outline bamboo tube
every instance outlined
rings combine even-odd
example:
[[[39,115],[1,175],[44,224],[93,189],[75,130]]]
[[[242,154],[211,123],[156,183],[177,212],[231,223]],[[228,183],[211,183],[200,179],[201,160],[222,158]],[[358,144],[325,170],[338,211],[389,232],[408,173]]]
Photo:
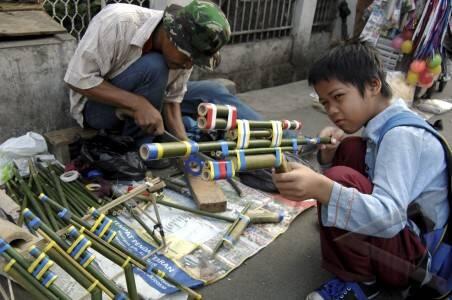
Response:
[[[198,105],[198,109],[197,109],[199,117],[200,116],[205,116],[207,115],[209,111],[209,107],[212,105],[215,105],[216,109],[216,116],[220,118],[227,118],[229,114],[229,107],[225,105],[221,105],[208,103],[202,103]]]
[[[245,155],[251,155],[270,154],[274,154],[276,150],[275,149],[277,148],[248,148],[246,149],[240,149],[240,151],[243,151]],[[223,154],[221,150],[216,150],[218,151],[212,151],[211,155],[216,157],[218,158],[222,158]],[[239,150],[229,150],[228,152],[228,156],[233,156],[237,154]],[[293,151],[293,147],[287,147],[280,147],[282,151]]]
[[[262,129],[272,129],[272,121],[264,121],[252,120],[248,120],[249,124],[251,130]],[[215,121],[215,129],[221,130],[226,128],[226,126],[227,120],[223,118],[217,118]],[[204,129],[207,124],[207,120],[205,116],[202,116],[198,117],[198,126],[200,129]],[[292,121],[289,121],[289,127],[283,127],[284,130],[293,130],[297,129],[298,124]],[[283,124],[284,124],[285,120],[282,120]]]
[[[97,282],[97,286],[102,290],[109,296],[112,298],[116,295],[121,293],[119,289],[108,279],[105,278],[100,272],[96,270],[90,265],[86,267],[86,270],[76,261],[68,254],[66,253],[66,249],[60,246],[58,241],[62,241],[58,238],[57,239],[54,247],[59,254],[68,261],[77,269],[82,273],[93,283]],[[50,242],[54,240],[43,230],[38,228],[38,233],[44,237],[44,238]],[[55,260],[55,257],[51,258]],[[48,251],[52,251],[52,249]]]
[[[240,216],[235,219],[235,220],[228,228],[224,236],[225,237],[229,235],[237,224],[238,224],[240,220]],[[213,250],[213,255],[216,255],[224,241],[224,238],[222,238],[216,245]],[[247,203],[245,207],[242,210],[240,214],[243,215],[247,212],[251,205],[251,203]]]
[[[67,260],[55,249],[51,247],[47,249],[47,247],[42,250],[42,251],[48,254],[51,259],[53,260],[62,268],[72,277],[84,288],[92,295],[101,294],[103,293],[97,284],[95,286],[94,283],[98,281],[96,280],[93,281],[88,278],[84,272],[82,272],[71,263]],[[113,294],[111,293],[108,295],[113,296]],[[93,295],[92,298],[93,300]]]
[[[46,203],[43,203],[43,206],[48,217],[50,222],[50,225],[54,231],[59,230],[59,227],[54,216],[54,213]],[[40,181],[38,177],[35,169],[32,163],[29,163],[29,167],[31,172],[31,175],[36,186],[38,194],[43,193],[43,189]]]
[[[46,224],[50,224],[50,222],[41,207],[39,201],[36,200],[33,193],[28,186],[20,176],[18,173],[16,177],[19,182],[19,187],[20,185],[21,190],[28,198],[28,200],[32,207],[35,211],[40,219]]]
[[[129,262],[124,268],[124,273],[126,280],[127,290],[130,300],[138,300],[139,298],[138,294],[135,280],[132,266]]]
[[[26,270],[30,267],[30,262],[29,262],[18,252],[12,247],[11,247],[6,250],[7,254],[17,261],[17,263]],[[66,300],[70,300],[70,298],[62,291],[56,286],[52,284],[47,288],[60,299]]]
[[[292,171],[290,166],[287,162],[284,155],[281,158],[281,164],[280,166],[276,168],[275,172],[278,173],[284,173]]]
[[[69,207],[69,205],[66,199],[66,197],[63,191],[63,190],[60,179],[58,177],[53,169],[51,169],[50,172],[50,174],[56,187],[59,197],[64,207]]]
[[[36,286],[32,284],[23,276],[22,275],[17,268],[16,264],[14,263],[12,267],[8,268],[7,269],[5,265],[4,271],[13,279],[17,282],[26,290],[32,295],[37,298],[33,298],[33,299],[42,300],[48,300],[49,298],[39,290]],[[8,262],[12,263],[14,262],[9,261]]]
[[[260,138],[271,138],[272,136],[272,130],[267,130],[263,129],[261,130],[250,130],[250,137],[259,139]],[[226,138],[233,141],[237,140],[238,136],[238,130],[236,129],[231,129],[233,130],[228,130],[226,134]]]
[[[115,295],[120,293],[120,292],[117,286],[89,264],[86,268],[86,270],[66,252],[69,247],[66,242],[65,242],[54,232],[44,223],[40,223],[38,227],[37,232],[50,242],[53,241],[52,240],[56,242],[55,248],[69,261],[77,268],[84,273],[86,273],[86,275],[93,283],[95,280],[99,280],[99,287],[106,293]],[[24,213],[25,217],[31,219],[29,220],[34,220],[36,217],[32,212],[26,209]]]
[[[43,295],[48,299],[54,300],[58,300],[58,299],[50,290],[46,288],[24,268],[19,264],[17,263],[13,263],[12,268],[16,270],[20,275],[20,276],[26,280],[26,282],[30,284],[38,290]],[[12,263],[12,261],[16,262],[16,260],[12,258],[9,254],[4,252],[1,256],[5,257],[8,262]],[[6,264],[5,269],[7,266]]]
[[[187,152],[189,152],[188,145],[182,142],[170,142],[166,143],[143,144],[139,149],[140,155],[143,160],[147,160],[186,156]],[[296,139],[297,145],[314,144],[327,144],[331,142],[331,137],[312,138],[304,137],[299,137]],[[215,141],[210,142],[202,142],[198,143],[199,148],[199,152],[208,152],[221,150],[221,142]],[[271,148],[271,141],[263,139],[264,140],[250,140],[248,149],[257,148]],[[282,139],[281,143],[279,147],[293,147],[293,139]],[[236,143],[231,141],[225,141],[226,144],[230,150],[234,150],[236,147]]]
[[[130,212],[132,216],[143,228],[150,237],[155,241],[158,246],[160,246],[162,243],[157,237],[154,233],[141,219],[134,209],[131,209]]]
[[[138,257],[132,253],[130,253],[116,242],[112,241],[109,243],[95,235],[94,233],[93,233],[86,229],[92,226],[82,219],[73,215],[69,218],[72,220],[67,220],[66,222],[78,228],[84,232],[84,233],[93,243],[96,242],[100,244],[114,252],[122,257],[123,259],[127,259],[127,257],[131,257],[134,264],[143,270],[146,270],[146,262],[142,260]],[[49,198],[46,199],[51,206],[55,211],[61,211],[65,209],[62,206],[53,200]]]

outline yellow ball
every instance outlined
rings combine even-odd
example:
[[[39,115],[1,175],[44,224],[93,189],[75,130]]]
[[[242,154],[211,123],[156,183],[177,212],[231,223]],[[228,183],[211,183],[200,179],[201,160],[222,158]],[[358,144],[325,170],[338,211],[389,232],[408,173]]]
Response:
[[[438,65],[432,68],[429,68],[429,70],[432,74],[436,75],[440,74],[442,70],[441,65]]]
[[[408,71],[407,74],[406,80],[409,85],[416,85],[418,81],[419,77],[419,73],[411,72],[413,71]]]
[[[412,52],[413,48],[413,44],[411,40],[405,40],[402,44],[400,50],[401,48],[401,52],[405,54],[410,54]]]

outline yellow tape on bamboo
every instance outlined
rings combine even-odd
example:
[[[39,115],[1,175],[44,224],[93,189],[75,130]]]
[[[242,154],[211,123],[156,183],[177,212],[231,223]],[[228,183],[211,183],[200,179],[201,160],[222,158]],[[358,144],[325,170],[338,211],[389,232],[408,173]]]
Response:
[[[53,241],[50,241],[47,245],[42,251],[44,253],[45,253],[49,250],[53,248],[56,244],[56,242],[52,240]]]
[[[66,252],[69,254],[74,250],[74,248],[86,237],[82,234],[79,235],[79,236],[72,244],[67,250]]]
[[[49,268],[53,266],[54,262],[50,260],[49,260],[39,273],[36,275],[36,279],[40,280],[45,273]]]
[[[94,232],[100,224],[105,217],[105,215],[104,214],[100,214],[100,215],[90,230],[92,232]]]
[[[126,267],[131,260],[131,257],[128,256],[124,262],[121,267],[124,268]]]
[[[27,270],[30,273],[32,273],[42,260],[46,257],[45,253],[41,253],[35,261],[31,264]]]
[[[98,285],[99,281],[97,280],[95,280],[91,286],[87,288],[87,291],[90,292]]]
[[[9,272],[12,267],[16,262],[16,260],[15,259],[11,259],[4,267],[4,271],[7,272]]]

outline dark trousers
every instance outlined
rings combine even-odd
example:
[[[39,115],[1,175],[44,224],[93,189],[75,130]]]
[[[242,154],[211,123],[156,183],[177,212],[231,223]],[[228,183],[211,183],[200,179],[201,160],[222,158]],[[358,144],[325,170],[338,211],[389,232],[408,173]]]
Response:
[[[319,207],[320,235],[323,267],[344,281],[354,281],[363,282],[377,280],[383,284],[395,287],[406,287],[409,283],[410,276],[427,253],[426,249],[418,236],[406,228],[392,238],[381,238],[359,234],[332,227],[326,227],[322,226],[320,215],[321,205]],[[365,159],[366,143],[361,137],[347,137],[340,145],[333,161],[333,166],[323,174],[346,187],[353,187],[362,193],[371,194],[373,187],[366,174],[365,167]]]
[[[168,68],[162,55],[155,52],[150,52],[140,58],[125,70],[110,81],[110,83],[122,89],[145,97],[157,110],[161,110],[168,80]],[[197,106],[202,102],[208,102],[218,104],[235,106],[237,109],[237,117],[240,119],[259,120],[263,117],[249,106],[233,95],[222,85],[213,81],[203,80],[205,81],[189,81],[187,84],[187,91],[184,96],[181,106],[181,110],[184,115],[197,116]],[[115,113],[116,108],[106,104],[90,100],[86,104],[84,111],[85,124],[89,127],[96,129],[102,129],[119,131],[124,135],[131,136],[136,140],[138,144],[152,142],[153,137],[145,134],[132,118],[128,118],[124,121],[118,119]]]

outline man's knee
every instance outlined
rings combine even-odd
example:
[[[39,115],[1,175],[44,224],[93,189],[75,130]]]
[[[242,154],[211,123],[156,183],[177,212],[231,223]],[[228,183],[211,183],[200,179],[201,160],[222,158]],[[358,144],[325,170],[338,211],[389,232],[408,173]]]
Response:
[[[163,56],[159,53],[152,52],[145,55],[141,59],[143,60],[142,64],[144,65],[142,70],[145,75],[145,81],[153,84],[154,85],[162,86],[165,89],[168,81],[168,76],[169,70],[165,60]]]

